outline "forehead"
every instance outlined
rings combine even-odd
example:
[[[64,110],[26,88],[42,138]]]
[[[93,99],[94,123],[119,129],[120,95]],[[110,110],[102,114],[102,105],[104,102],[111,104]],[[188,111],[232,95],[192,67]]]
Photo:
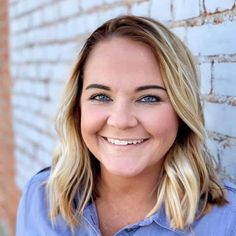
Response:
[[[92,51],[89,56],[85,65],[84,71],[84,75],[85,83],[95,82],[95,80],[107,83],[111,83],[117,81],[122,82],[141,83],[154,83],[163,84],[158,63],[156,58],[153,53],[150,47],[143,43],[131,40],[132,39],[117,37],[112,37],[114,38],[107,39],[98,43]]]

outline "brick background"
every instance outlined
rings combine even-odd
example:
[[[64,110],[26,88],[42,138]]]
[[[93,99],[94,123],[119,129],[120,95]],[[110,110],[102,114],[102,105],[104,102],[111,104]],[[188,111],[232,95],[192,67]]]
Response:
[[[62,89],[78,53],[86,37],[99,25],[109,18],[124,14],[135,14],[149,16],[161,21],[173,30],[190,48],[196,57],[200,67],[202,99],[204,106],[206,122],[209,137],[208,141],[209,147],[220,168],[224,170],[226,175],[236,181],[236,159],[235,155],[236,145],[236,82],[235,78],[236,66],[236,0],[217,1],[209,0],[101,0],[43,0],[39,1],[25,0],[8,0],[9,44],[9,52],[11,84],[11,102],[13,118],[13,126],[15,142],[14,155],[16,163],[16,173],[15,180],[20,190],[32,175],[41,168],[50,164],[52,152],[56,142],[55,132],[53,126],[53,118]],[[3,105],[9,101],[9,96],[1,100],[0,110],[2,115]],[[7,118],[3,122],[1,117],[1,126],[6,127],[11,119]],[[0,199],[5,195],[0,194]],[[8,84],[3,87],[9,88]]]
[[[0,0],[0,67],[0,221],[1,227],[5,226],[10,234],[14,235],[16,211],[19,195],[19,191],[16,186],[15,181],[15,162],[13,153],[14,147],[14,137],[12,127],[11,107],[10,96],[11,83],[9,75],[8,58],[8,18],[7,14],[8,10],[8,6],[7,1]],[[1,235],[3,232],[1,229]]]

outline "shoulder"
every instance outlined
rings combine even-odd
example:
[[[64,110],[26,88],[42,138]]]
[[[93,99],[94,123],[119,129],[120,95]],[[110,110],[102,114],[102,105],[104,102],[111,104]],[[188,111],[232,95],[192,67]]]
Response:
[[[43,169],[33,176],[29,181],[25,187],[22,193],[21,202],[24,206],[24,207],[33,206],[32,202],[33,202],[39,198],[43,198],[45,194],[46,184],[50,174],[50,167]]]
[[[203,216],[198,220],[195,222],[194,226],[196,233],[199,233],[196,235],[235,235],[236,233],[236,224],[235,226],[236,218],[236,187],[234,184],[227,181],[224,181],[224,188],[226,192],[226,198],[228,202],[224,206],[220,206],[214,205],[209,213]]]
[[[226,205],[228,208],[236,213],[236,185],[228,181],[225,181],[224,185],[225,187],[226,193],[226,197],[229,203]]]
[[[51,170],[51,169],[52,168],[48,167],[46,168],[45,168],[36,173],[30,180],[31,181],[29,181],[27,186],[29,186],[33,184],[42,183],[46,182],[49,177]]]
[[[39,222],[42,223],[47,217],[48,211],[48,207],[46,189],[46,183],[48,178],[50,174],[50,167],[42,170],[32,177],[24,189],[20,202],[18,209],[17,216],[17,235],[32,235],[32,232],[36,229]]]

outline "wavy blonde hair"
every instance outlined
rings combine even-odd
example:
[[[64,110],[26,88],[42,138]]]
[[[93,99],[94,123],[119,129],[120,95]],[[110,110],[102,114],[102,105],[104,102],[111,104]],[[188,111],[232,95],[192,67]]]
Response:
[[[205,133],[203,113],[200,101],[199,86],[199,79],[194,60],[188,48],[169,30],[158,22],[146,17],[128,16],[122,16],[109,20],[92,33],[83,46],[72,74],[68,81],[56,121],[56,127],[59,138],[59,145],[53,160],[51,172],[47,185],[50,211],[49,216],[52,221],[59,213],[72,229],[79,223],[86,205],[92,199],[96,197],[95,192],[96,178],[99,173],[99,164],[87,148],[82,138],[80,126],[80,98],[83,85],[83,76],[84,66],[91,52],[100,41],[113,37],[124,37],[141,42],[149,46],[153,52],[160,66],[163,80],[170,100],[181,121],[176,140],[166,155],[163,166],[161,178],[157,188],[157,203],[148,215],[153,214],[163,203],[172,228],[182,229],[191,225],[195,219],[208,211],[213,204],[223,205],[226,201],[223,190],[218,179],[212,160],[207,151],[205,144],[206,140]],[[77,194],[80,196],[78,204],[73,204]]]

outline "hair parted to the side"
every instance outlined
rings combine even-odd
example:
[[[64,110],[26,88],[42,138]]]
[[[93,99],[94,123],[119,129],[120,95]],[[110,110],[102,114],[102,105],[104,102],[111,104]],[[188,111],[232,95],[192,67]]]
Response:
[[[113,37],[124,37],[144,43],[151,48],[160,66],[163,80],[170,100],[180,119],[180,126],[176,140],[166,155],[162,170],[160,182],[157,188],[157,198],[156,205],[148,215],[153,214],[163,203],[167,215],[173,228],[182,229],[189,226],[199,216],[210,210],[212,204],[222,205],[226,202],[223,190],[218,179],[212,160],[207,151],[205,144],[205,133],[203,113],[200,101],[199,86],[199,79],[194,60],[189,50],[173,33],[160,23],[147,17],[127,16],[121,16],[108,21],[94,31],[84,44],[72,74],[67,84],[56,122],[56,127],[59,138],[59,146],[53,160],[51,174],[47,185],[50,209],[49,216],[52,221],[60,213],[73,230],[75,226],[79,224],[86,204],[95,197],[95,181],[100,169],[96,160],[89,151],[83,141],[80,126],[80,97],[83,86],[83,74],[84,66],[91,52],[101,40],[108,40]],[[74,199],[79,194],[79,201],[75,208]],[[198,209],[200,204],[202,208]]]

